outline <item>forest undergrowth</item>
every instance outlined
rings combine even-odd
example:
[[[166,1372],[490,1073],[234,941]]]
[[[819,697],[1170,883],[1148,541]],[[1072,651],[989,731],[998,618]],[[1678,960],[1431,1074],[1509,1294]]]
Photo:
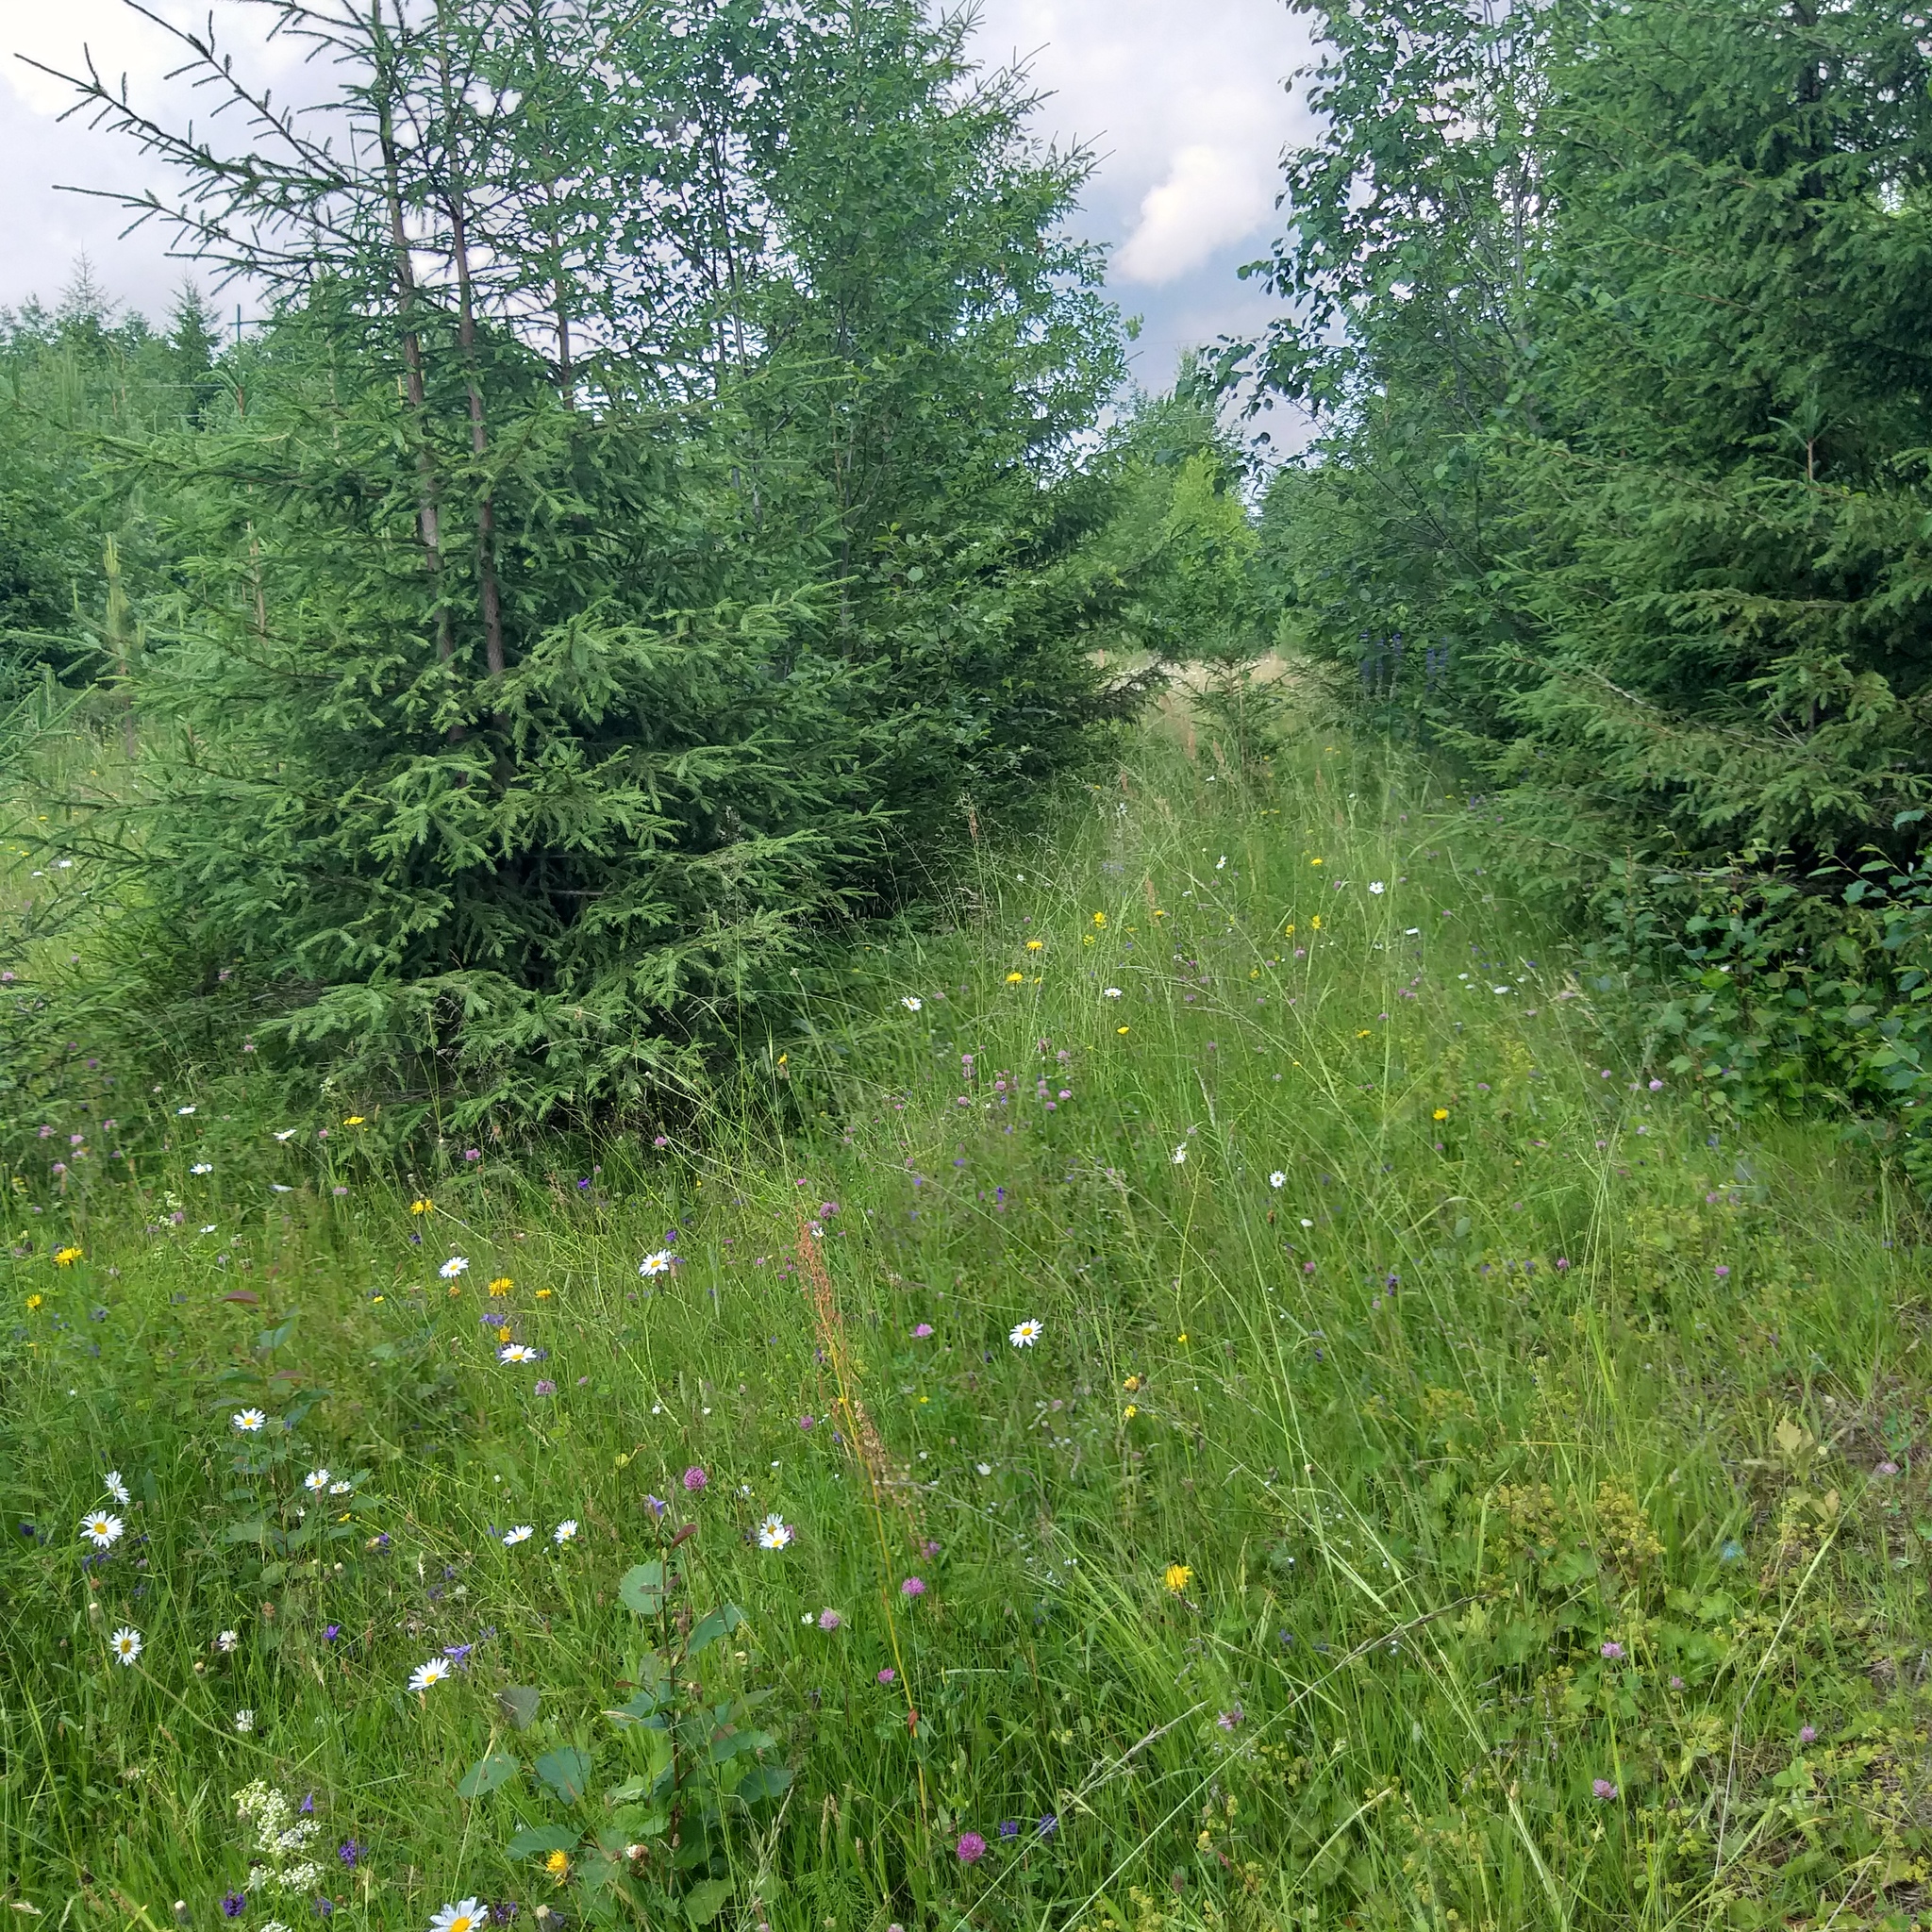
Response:
[[[139,1107],[76,1041],[73,1090],[45,1096],[40,1151],[10,1174],[0,1565],[0,1830],[7,1901],[25,1925],[269,1927],[691,1923],[784,1932],[1028,1926],[1107,1932],[1278,1927],[1911,1926],[1932,1918],[1926,1261],[1912,1197],[1825,1126],[1742,1124],[1647,1057],[1617,1001],[1519,910],[1463,801],[1391,754],[1311,736],[1257,781],[1156,738],[1038,841],[982,851],[941,932],[873,934],[801,975],[803,1025],[742,1059],[743,1095],[665,1135],[448,1144],[433,1169],[398,1174],[348,1094],[292,1109],[267,1068],[141,1099],[166,1127],[116,1141]]]

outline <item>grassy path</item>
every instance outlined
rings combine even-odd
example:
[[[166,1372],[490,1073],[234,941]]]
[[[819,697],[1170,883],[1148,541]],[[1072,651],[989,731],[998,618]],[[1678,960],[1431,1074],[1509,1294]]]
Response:
[[[1928,1909],[1926,1274],[1910,1208],[1818,1131],[1738,1132],[1617,1041],[1555,946],[1528,932],[1454,807],[1345,747],[1312,744],[1265,797],[1156,746],[1052,843],[987,860],[948,935],[874,943],[819,972],[801,1037],[746,1047],[747,1091],[661,1147],[448,1149],[444,1172],[398,1187],[359,1157],[348,1106],[271,1120],[239,1089],[181,1106],[134,1187],[21,1176],[4,1355],[0,1842],[22,1923],[161,1927],[178,1898],[197,1926],[340,1921],[420,1929],[450,1901],[590,1922],[811,1927],[1631,1927],[1915,1924]],[[778,1095],[810,1129],[786,1141],[744,1124]],[[98,1550],[76,1528],[98,1509],[122,1525]]]

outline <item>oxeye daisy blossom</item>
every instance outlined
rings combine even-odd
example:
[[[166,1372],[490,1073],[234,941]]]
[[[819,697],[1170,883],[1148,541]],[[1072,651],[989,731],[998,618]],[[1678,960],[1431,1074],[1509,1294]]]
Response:
[[[574,1541],[578,1532],[578,1522],[575,1519],[565,1519],[558,1524],[552,1533],[552,1540],[555,1544],[560,1547]]]
[[[304,1479],[304,1487],[312,1493],[321,1494],[329,1487],[331,1480],[331,1472],[325,1468],[320,1468],[310,1471]]]
[[[441,1266],[439,1270],[440,1276],[447,1280],[454,1280],[467,1271],[470,1265],[466,1257],[458,1256],[450,1256]]]
[[[432,1916],[429,1932],[474,1932],[486,1922],[489,1915],[481,1901],[473,1897],[453,1905],[446,1905]]]
[[[124,1626],[114,1631],[110,1640],[111,1652],[124,1667],[132,1667],[142,1650],[142,1639],[139,1631],[130,1626]]]
[[[1015,1324],[1009,1335],[1009,1342],[1016,1347],[1029,1347],[1036,1343],[1043,1329],[1042,1322],[1029,1318]]]
[[[263,1429],[268,1422],[265,1413],[258,1408],[248,1407],[235,1413],[231,1418],[232,1426],[240,1433],[256,1433]]]
[[[669,1273],[675,1264],[676,1257],[670,1250],[664,1249],[648,1256],[639,1265],[640,1277],[650,1278]]]
[[[351,1480],[339,1479],[329,1483],[328,1493],[332,1495],[340,1495],[353,1492],[354,1485]]]
[[[517,1343],[506,1343],[498,1348],[498,1358],[501,1363],[513,1365],[528,1363],[537,1359],[536,1350],[528,1345]]]
[[[908,1011],[917,1012],[923,1008],[923,1001],[920,997],[913,995],[902,995],[900,1003]]]
[[[449,1676],[453,1667],[448,1658],[433,1657],[417,1666],[409,1677],[408,1687],[410,1690],[422,1692]]]
[[[212,1172],[212,1164],[208,1162],[198,1162],[192,1166],[190,1171],[192,1175],[204,1175]]]
[[[1284,1186],[1287,1177],[1284,1171],[1277,1170],[1272,1172],[1269,1175],[1269,1183],[1272,1189],[1278,1190]]]
[[[794,1540],[796,1530],[785,1524],[778,1514],[773,1513],[764,1517],[758,1533],[758,1541],[761,1548],[769,1550],[783,1550]]]
[[[530,1540],[534,1534],[533,1525],[516,1525],[504,1534],[501,1540],[505,1547],[513,1547]]]
[[[114,1501],[125,1505],[130,1501],[130,1493],[119,1471],[108,1471],[104,1477],[104,1487],[108,1494]]]
[[[96,1511],[82,1519],[80,1525],[81,1534],[98,1549],[108,1549],[124,1534],[124,1523],[120,1517],[104,1511]]]

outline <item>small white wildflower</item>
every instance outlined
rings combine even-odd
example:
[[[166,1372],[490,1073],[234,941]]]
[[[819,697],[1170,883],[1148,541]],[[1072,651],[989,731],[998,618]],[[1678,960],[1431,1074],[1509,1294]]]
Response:
[[[124,1667],[132,1667],[142,1650],[142,1640],[139,1631],[129,1626],[124,1626],[115,1630],[110,1640],[111,1651]]]
[[[212,1164],[205,1161],[193,1164],[190,1171],[192,1175],[203,1175],[212,1172]]]
[[[454,1280],[467,1271],[470,1265],[468,1258],[458,1256],[452,1256],[441,1264],[438,1272],[441,1278],[448,1280]]]
[[[240,1734],[246,1735],[252,1733],[255,1725],[255,1712],[250,1708],[242,1708],[235,1713],[233,1722],[235,1730]]]
[[[573,1541],[577,1535],[579,1526],[576,1519],[565,1519],[557,1525],[552,1534],[552,1541],[558,1546],[562,1546]]]
[[[305,1487],[312,1493],[320,1494],[326,1489],[331,1480],[331,1474],[325,1467],[310,1471],[304,1480]]]
[[[1115,986],[1104,989],[1103,997],[1112,1000],[1123,997],[1123,991]]]
[[[411,1690],[421,1692],[451,1675],[452,1666],[448,1659],[435,1657],[419,1665],[409,1676],[408,1688]]]
[[[105,1511],[96,1511],[82,1519],[80,1525],[81,1534],[98,1549],[108,1549],[123,1536],[125,1524],[120,1517]]]
[[[534,1533],[533,1526],[525,1524],[513,1527],[502,1537],[502,1541],[506,1547],[513,1547],[530,1540]]]
[[[254,1407],[248,1407],[235,1413],[231,1418],[232,1426],[238,1431],[243,1433],[258,1433],[265,1427],[267,1419],[263,1411]]]
[[[1030,1318],[1018,1323],[1009,1333],[1009,1342],[1016,1347],[1026,1347],[1034,1345],[1041,1333],[1043,1325],[1040,1320]]]
[[[1372,894],[1380,895],[1384,893],[1386,890],[1385,882],[1379,880],[1370,881],[1368,889]]]
[[[278,1142],[285,1142],[293,1137],[298,1130],[294,1128],[279,1130],[274,1131],[273,1136]]]
[[[178,1107],[176,1110],[177,1117],[185,1117],[193,1115],[197,1109],[193,1104]]]
[[[1188,1158],[1188,1151],[1185,1144],[1177,1145],[1171,1157],[1171,1164],[1179,1165],[1185,1164]]]
[[[676,1257],[669,1250],[660,1250],[648,1256],[639,1264],[640,1277],[650,1278],[669,1273],[675,1264]]]
[[[222,1654],[230,1654],[239,1647],[239,1635],[235,1629],[224,1629],[217,1635],[216,1647]]]
[[[535,1349],[524,1344],[511,1343],[503,1345],[498,1351],[498,1360],[505,1364],[525,1364],[538,1359]]]
[[[766,1515],[757,1534],[758,1542],[763,1549],[778,1551],[785,1549],[794,1539],[795,1531],[784,1523],[777,1513]]]
[[[912,995],[903,995],[900,1002],[905,1008],[912,1012],[917,1012],[922,1009],[923,1002],[920,997]]]
[[[1269,1177],[1269,1183],[1272,1189],[1278,1190],[1284,1186],[1287,1177],[1284,1171],[1277,1170],[1271,1172]]]

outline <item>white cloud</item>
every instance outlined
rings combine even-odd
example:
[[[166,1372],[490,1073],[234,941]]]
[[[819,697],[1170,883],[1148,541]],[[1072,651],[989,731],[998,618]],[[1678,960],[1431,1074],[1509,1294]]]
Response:
[[[1175,153],[1168,177],[1143,196],[1139,224],[1113,258],[1116,274],[1128,283],[1166,284],[1204,265],[1221,247],[1257,233],[1272,212],[1273,183],[1252,156],[1225,146],[1192,144]]]

